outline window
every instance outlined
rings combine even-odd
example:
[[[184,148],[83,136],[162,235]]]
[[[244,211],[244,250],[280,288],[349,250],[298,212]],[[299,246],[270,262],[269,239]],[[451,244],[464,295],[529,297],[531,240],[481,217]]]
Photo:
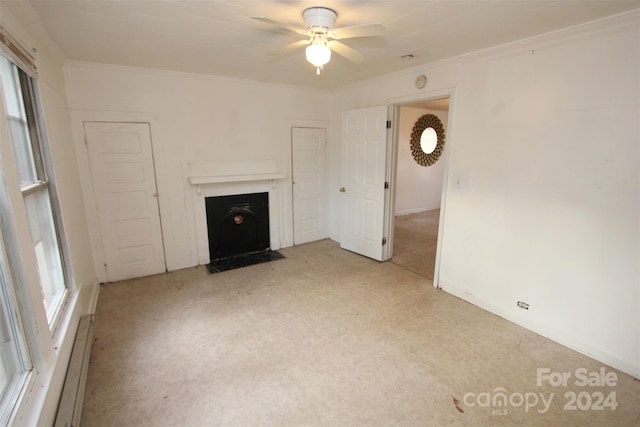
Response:
[[[72,277],[65,265],[64,229],[60,217],[52,166],[39,99],[37,73],[32,50],[26,48],[10,35],[0,23],[0,427],[12,422],[22,425],[35,425],[44,398],[53,392],[49,380],[61,363],[51,363],[58,360],[60,355],[56,352],[69,330],[61,315],[67,308],[68,284]]]
[[[31,367],[27,349],[22,339],[23,335],[20,326],[19,312],[16,308],[15,290],[6,257],[4,239],[0,227],[0,425],[6,425],[13,411],[23,387],[26,383]]]
[[[39,271],[42,297],[48,323],[52,328],[67,294],[67,291],[59,231],[52,203],[54,199],[44,159],[43,134],[36,105],[36,94],[33,80],[26,72],[4,57],[0,56],[0,68],[6,113],[23,196],[29,222],[32,240]]]

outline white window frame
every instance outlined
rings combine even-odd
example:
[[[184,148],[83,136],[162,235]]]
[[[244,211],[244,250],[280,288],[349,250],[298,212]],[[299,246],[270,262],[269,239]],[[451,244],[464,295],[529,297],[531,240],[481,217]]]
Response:
[[[21,185],[6,113],[2,83],[0,80],[0,132],[0,225],[7,263],[4,274],[7,294],[13,300],[11,311],[14,322],[12,333],[17,337],[15,343],[19,345],[23,370],[20,380],[12,391],[11,404],[4,402],[0,406],[0,425],[39,425],[42,411],[56,411],[44,399],[50,399],[51,383],[54,374],[61,369],[58,365],[61,347],[69,348],[71,338],[67,337],[69,316],[75,303],[70,292],[73,287],[73,278],[69,262],[69,250],[66,242],[60,207],[58,202],[52,162],[46,135],[44,117],[39,96],[37,74],[33,55],[8,34],[0,23],[0,55],[7,59],[20,69],[27,78],[32,112],[31,132],[37,132],[38,153],[45,179],[26,185]],[[54,315],[47,316],[41,295],[40,277],[26,204],[26,198],[35,191],[48,191],[62,267],[64,277],[64,291]]]
[[[29,181],[21,183],[21,190],[26,210],[29,204],[28,199],[32,200],[39,194],[50,206],[50,216],[44,215],[41,219],[52,224],[54,230],[45,230],[53,232],[53,236],[49,235],[50,245],[56,248],[56,254],[45,252],[48,264],[53,256],[58,276],[54,284],[58,289],[50,300],[46,289],[51,277],[46,273],[52,269],[45,267],[43,256],[36,256],[40,273],[40,289],[43,295],[43,301],[47,322],[53,335],[69,295],[68,285],[70,274],[66,261],[66,251],[61,238],[63,232],[61,222],[56,219],[60,217],[56,194],[49,172],[52,168],[49,155],[38,95],[37,80],[9,57],[2,55],[13,64],[15,74],[12,79],[16,90],[20,92],[20,99],[25,117],[10,119],[15,122],[22,121],[29,143],[28,150],[35,177],[30,177]],[[39,235],[37,227],[30,228],[33,239],[37,239]],[[34,245],[34,253],[37,251]]]
[[[7,425],[15,414],[22,397],[27,390],[33,376],[33,364],[27,343],[22,314],[19,308],[18,297],[13,270],[6,252],[6,246],[2,224],[0,222],[0,296],[6,313],[0,315],[6,315],[8,321],[6,333],[11,337],[17,363],[21,369],[10,382],[4,394],[0,395],[0,425]],[[4,358],[0,361],[4,363]]]

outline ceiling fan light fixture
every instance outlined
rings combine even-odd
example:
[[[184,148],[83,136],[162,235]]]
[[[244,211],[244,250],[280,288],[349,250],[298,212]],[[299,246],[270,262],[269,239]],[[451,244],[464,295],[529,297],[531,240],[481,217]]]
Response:
[[[314,35],[312,43],[306,48],[306,58],[308,62],[315,66],[317,70],[317,74],[319,74],[322,67],[330,61],[331,55],[331,49],[327,45],[326,38],[321,34]]]
[[[325,7],[310,7],[303,11],[302,16],[304,20],[304,29],[296,26],[281,22],[262,16],[256,16],[252,18],[265,23],[274,25],[307,37],[308,39],[295,42],[275,51],[268,53],[268,55],[275,55],[284,53],[306,44],[306,60],[315,66],[318,76],[323,66],[331,60],[332,48],[338,54],[355,63],[363,63],[364,57],[360,53],[341,42],[341,40],[362,37],[374,37],[386,35],[387,29],[380,23],[352,25],[339,28],[334,28],[337,15],[336,11]]]

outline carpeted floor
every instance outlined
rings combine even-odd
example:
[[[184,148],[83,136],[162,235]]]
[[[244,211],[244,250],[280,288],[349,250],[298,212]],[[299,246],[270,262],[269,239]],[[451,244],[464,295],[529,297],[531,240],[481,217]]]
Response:
[[[640,426],[640,381],[610,368],[434,288],[430,280],[389,262],[380,263],[340,249],[337,243],[327,240],[281,250],[285,259],[210,275],[204,266],[102,286],[96,311],[94,336],[82,417],[82,427],[101,426],[452,426]],[[538,367],[566,373],[582,368],[595,373],[601,368],[617,376],[616,386],[592,387],[537,385],[536,374]],[[614,410],[564,410],[568,392],[614,393],[618,407]],[[533,401],[533,395],[552,400],[547,411],[541,402],[526,408],[522,399]],[[503,407],[493,399],[502,392],[510,399]]]
[[[395,217],[394,232],[394,244],[392,262],[409,270],[433,280],[437,243],[440,209],[421,212]]]

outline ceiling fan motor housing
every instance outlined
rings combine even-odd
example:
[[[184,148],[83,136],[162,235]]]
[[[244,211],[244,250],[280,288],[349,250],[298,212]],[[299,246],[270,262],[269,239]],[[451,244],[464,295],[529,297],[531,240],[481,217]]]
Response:
[[[337,15],[335,11],[331,9],[322,7],[312,7],[304,10],[303,14],[306,30],[314,33],[319,32],[325,33],[333,29]]]

